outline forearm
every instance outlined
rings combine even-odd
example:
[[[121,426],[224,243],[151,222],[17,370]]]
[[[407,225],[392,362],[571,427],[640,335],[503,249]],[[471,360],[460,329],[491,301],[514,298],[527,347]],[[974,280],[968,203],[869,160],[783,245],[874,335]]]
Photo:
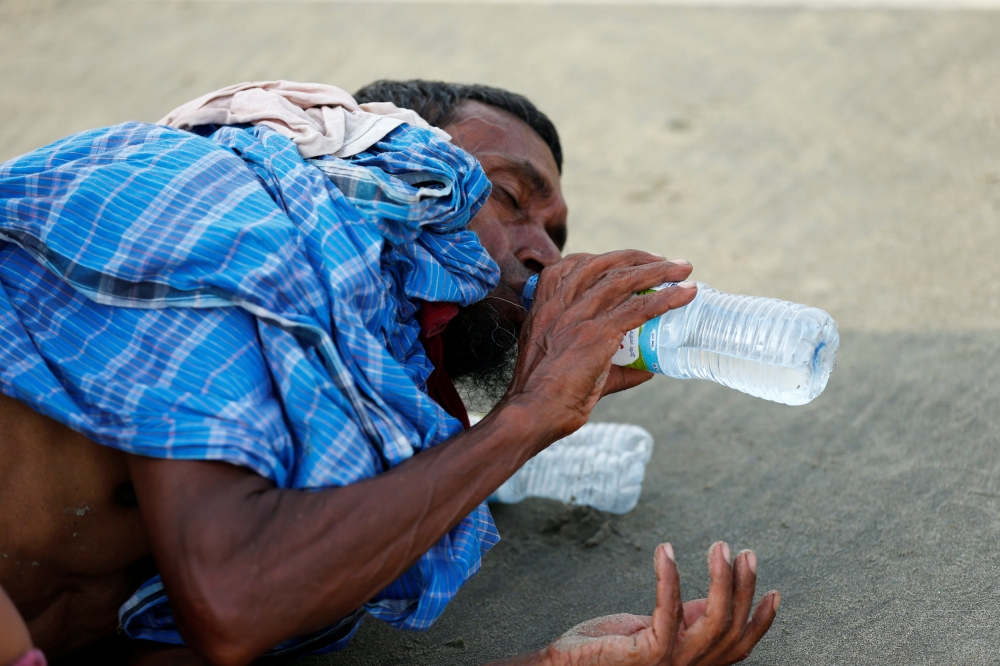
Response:
[[[473,429],[416,456],[384,474],[346,487],[314,492],[278,490],[256,475],[224,464],[184,463],[218,476],[191,483],[190,472],[171,460],[165,463],[182,470],[178,477],[144,473],[144,468],[166,464],[138,458],[133,466],[141,506],[146,498],[190,508],[176,518],[176,529],[152,529],[154,551],[181,629],[196,649],[201,641],[237,644],[231,663],[239,663],[289,637],[321,628],[353,611],[404,572],[436,542],[537,451],[555,439],[529,408],[513,403],[495,411]],[[209,634],[238,629],[238,637]],[[159,511],[153,510],[146,521],[156,521]]]
[[[279,574],[268,584],[287,604],[288,612],[300,607],[317,628],[352,611],[398,577],[548,441],[540,440],[536,428],[513,409],[486,419],[473,430],[418,455],[380,476],[340,489],[316,493],[272,493],[261,501],[279,500],[258,541],[266,547],[272,559],[264,567]]]

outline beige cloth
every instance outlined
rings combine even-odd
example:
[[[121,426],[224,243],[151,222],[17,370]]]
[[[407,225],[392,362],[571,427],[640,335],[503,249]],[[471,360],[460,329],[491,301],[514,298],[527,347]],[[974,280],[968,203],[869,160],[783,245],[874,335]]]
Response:
[[[448,141],[452,138],[446,132],[431,126],[413,110],[397,108],[393,103],[383,102],[359,105],[352,96],[342,89],[328,85],[279,81],[250,82],[233,85],[205,95],[174,109],[158,123],[181,129],[208,124],[261,124],[273,129],[294,142],[303,158],[331,155],[338,157],[348,157],[364,151],[401,124],[406,123],[429,129]]]

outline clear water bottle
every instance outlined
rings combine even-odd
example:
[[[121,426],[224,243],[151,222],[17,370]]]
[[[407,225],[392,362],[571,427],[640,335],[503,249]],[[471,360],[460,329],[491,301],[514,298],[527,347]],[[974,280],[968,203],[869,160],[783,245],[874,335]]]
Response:
[[[696,378],[707,379],[758,397],[790,405],[801,405],[810,402],[824,390],[835,362],[840,339],[836,323],[824,310],[777,299],[727,294],[698,282],[698,294],[690,304],[670,311],[627,333],[612,360],[613,364],[646,370],[682,379]],[[529,310],[537,279],[536,275],[524,289],[525,302]],[[652,290],[656,291],[677,283],[667,283]]]
[[[532,458],[494,493],[488,500],[506,503],[516,503],[528,497],[538,497],[557,500],[572,504],[590,506],[600,510],[618,514],[626,513],[635,507],[640,497],[645,470],[653,449],[653,436],[641,427],[628,424],[599,423],[585,425],[573,434],[556,442]]]

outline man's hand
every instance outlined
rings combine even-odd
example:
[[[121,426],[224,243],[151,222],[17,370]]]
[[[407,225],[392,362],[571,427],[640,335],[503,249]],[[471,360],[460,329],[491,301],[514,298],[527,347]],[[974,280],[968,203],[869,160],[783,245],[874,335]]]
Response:
[[[780,603],[780,595],[775,591],[767,593],[750,616],[756,580],[756,555],[750,551],[741,552],[730,566],[728,545],[718,541],[709,551],[710,588],[708,598],[681,604],[678,574],[671,545],[663,544],[657,548],[654,558],[657,577],[657,603],[652,617],[621,614],[598,617],[575,626],[542,652],[493,663],[495,666],[723,666],[744,660],[770,627]]]
[[[693,282],[641,296],[636,293],[669,281],[683,281],[690,275],[692,268],[688,262],[669,262],[658,256],[635,250],[627,250],[598,255],[573,254],[541,272],[531,314],[523,326],[519,345],[520,351],[515,376],[503,402],[525,402],[543,413],[555,439],[571,433],[584,424],[597,401],[604,395],[640,384],[652,377],[651,373],[612,366],[610,360],[628,331],[661,314],[689,303],[696,294]]]

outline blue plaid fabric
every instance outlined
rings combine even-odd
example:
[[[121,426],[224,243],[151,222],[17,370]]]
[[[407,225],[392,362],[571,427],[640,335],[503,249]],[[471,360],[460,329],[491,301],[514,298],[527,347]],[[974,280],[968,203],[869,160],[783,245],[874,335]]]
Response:
[[[0,390],[102,444],[135,454],[169,459],[220,460],[250,468],[283,488],[320,488],[346,485],[375,475],[458,433],[462,427],[423,392],[432,368],[419,341],[415,314],[420,300],[468,304],[483,298],[499,279],[499,269],[466,226],[488,197],[490,185],[475,159],[427,131],[404,124],[366,151],[349,159],[323,158],[304,161],[291,141],[264,127],[205,127],[197,134],[149,124],[130,123],[75,135],[0,166],[0,376]],[[499,538],[485,502],[364,608],[401,629],[427,629]],[[131,637],[180,643],[159,578],[153,578],[122,608],[122,624]],[[347,644],[361,613],[323,633],[336,639],[322,650]],[[316,635],[276,647],[281,652],[318,641]]]

